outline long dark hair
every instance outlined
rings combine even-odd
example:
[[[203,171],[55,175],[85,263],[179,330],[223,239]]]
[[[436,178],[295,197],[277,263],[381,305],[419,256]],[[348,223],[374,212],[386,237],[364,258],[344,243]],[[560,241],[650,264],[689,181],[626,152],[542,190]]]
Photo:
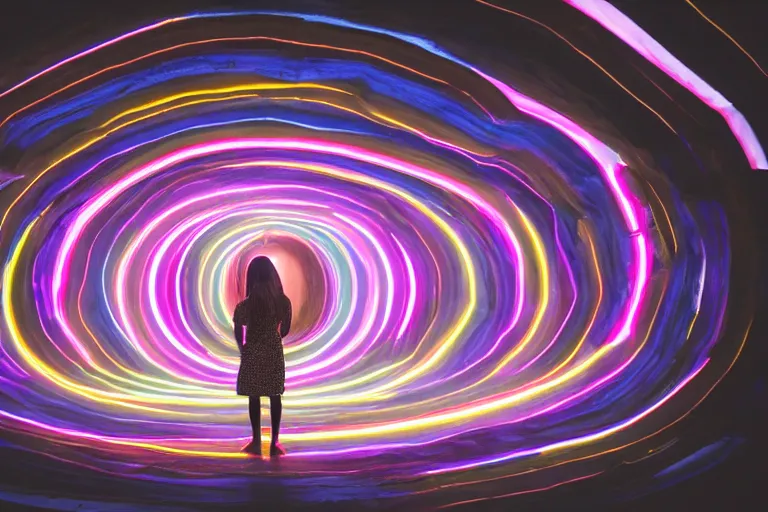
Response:
[[[248,300],[263,303],[271,314],[275,314],[278,301],[285,297],[280,277],[272,261],[267,256],[258,256],[250,262],[247,270],[246,289]]]

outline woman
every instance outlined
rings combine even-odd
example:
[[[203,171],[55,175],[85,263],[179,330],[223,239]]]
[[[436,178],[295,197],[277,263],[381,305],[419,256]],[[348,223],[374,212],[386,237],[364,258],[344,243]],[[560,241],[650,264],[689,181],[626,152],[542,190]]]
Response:
[[[242,449],[249,453],[261,454],[260,397],[269,395],[270,401],[272,430],[270,456],[284,455],[285,451],[278,442],[282,408],[281,396],[284,392],[285,382],[285,364],[282,340],[290,330],[292,311],[291,301],[285,296],[280,278],[270,259],[260,255],[251,261],[247,270],[247,298],[236,306],[233,317],[235,338],[241,355],[241,363],[237,380],[237,395],[249,396],[249,414],[252,427],[253,440]]]

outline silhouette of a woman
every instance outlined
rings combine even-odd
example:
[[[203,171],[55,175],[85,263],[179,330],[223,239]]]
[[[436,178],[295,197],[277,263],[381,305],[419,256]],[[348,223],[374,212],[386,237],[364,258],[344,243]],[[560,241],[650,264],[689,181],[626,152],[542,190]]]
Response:
[[[242,449],[248,453],[261,454],[260,397],[269,395],[270,401],[272,430],[270,456],[283,455],[286,451],[279,445],[279,433],[282,410],[281,396],[285,388],[285,363],[282,340],[290,331],[292,312],[291,302],[284,293],[279,274],[270,259],[260,255],[251,261],[247,270],[247,297],[236,306],[233,317],[235,338],[241,355],[241,363],[237,380],[237,395],[249,396],[249,414],[252,427],[253,440]]]

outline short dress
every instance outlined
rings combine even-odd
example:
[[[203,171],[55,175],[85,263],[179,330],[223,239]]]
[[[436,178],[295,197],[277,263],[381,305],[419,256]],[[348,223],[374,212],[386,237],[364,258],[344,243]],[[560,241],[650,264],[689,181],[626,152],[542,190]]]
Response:
[[[275,314],[271,314],[267,305],[262,301],[247,299],[237,304],[233,316],[236,332],[246,326],[245,343],[241,351],[241,362],[237,380],[237,394],[245,396],[268,396],[283,395],[285,388],[285,363],[282,339],[290,330],[292,307],[289,299],[283,296],[275,306]]]

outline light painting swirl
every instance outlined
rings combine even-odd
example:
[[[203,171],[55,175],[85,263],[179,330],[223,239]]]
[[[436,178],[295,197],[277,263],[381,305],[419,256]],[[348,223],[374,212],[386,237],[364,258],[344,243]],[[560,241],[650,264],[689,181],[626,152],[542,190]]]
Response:
[[[524,92],[508,74],[468,62],[424,39],[332,18],[267,12],[190,15],[153,24],[78,54],[3,92],[2,141],[24,154],[3,188],[0,427],[67,447],[88,446],[90,466],[150,456],[159,468],[182,456],[208,464],[246,463],[240,448],[250,436],[244,399],[233,392],[239,356],[232,337],[232,310],[244,294],[244,271],[251,257],[263,253],[273,258],[294,306],[294,330],[284,342],[287,365],[282,440],[289,452],[285,464],[320,464],[333,459],[339,472],[377,470],[397,482],[485,468],[499,475],[593,459],[644,439],[673,422],[703,398],[737,356],[740,343],[725,344],[724,364],[713,365],[712,351],[721,346],[729,283],[729,223],[717,204],[687,204],[663,174],[617,135],[605,141],[578,118]],[[755,166],[765,158],[751,131],[733,132]],[[578,479],[601,472],[593,466],[567,476]],[[82,461],[84,456],[64,447],[61,457]],[[590,17],[590,2],[573,2]],[[610,30],[632,35],[619,21]],[[435,480],[425,480],[415,488],[435,488]],[[28,89],[38,96],[19,104]]]

